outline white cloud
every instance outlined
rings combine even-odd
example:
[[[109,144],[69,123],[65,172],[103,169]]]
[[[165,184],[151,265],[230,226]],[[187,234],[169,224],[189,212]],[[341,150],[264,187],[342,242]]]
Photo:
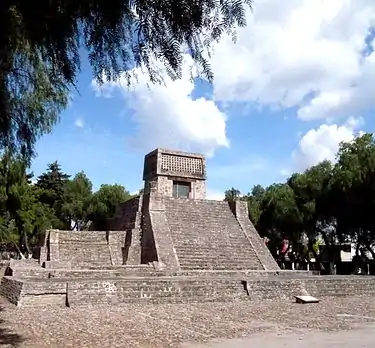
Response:
[[[282,168],[280,171],[280,175],[284,177],[287,177],[291,175],[292,173],[290,169],[286,168]]]
[[[252,101],[262,104],[274,104],[280,107],[297,107],[299,119],[310,120],[338,116],[349,116],[375,104],[375,52],[364,58],[365,41],[371,26],[375,25],[375,2],[370,0],[292,0],[281,2],[277,0],[263,0],[254,3],[254,14],[249,14],[247,27],[239,30],[239,39],[234,45],[229,38],[225,38],[216,45],[212,61],[212,67],[215,75],[214,84],[215,100],[230,100]]]
[[[339,144],[344,141],[347,142],[352,140],[363,132],[357,130],[364,122],[360,119],[350,118],[346,123],[340,126],[336,124],[322,124],[316,129],[310,129],[307,133],[303,135],[299,142],[298,147],[293,153],[293,159],[296,169],[301,171],[324,160],[335,161],[335,157],[339,148]]]
[[[222,201],[225,197],[225,193],[223,191],[211,189],[207,189],[206,196],[207,199],[211,200],[215,200]]]
[[[136,134],[129,140],[131,144],[148,150],[157,147],[170,147],[185,150],[202,152],[209,156],[213,155],[216,149],[220,147],[229,147],[229,141],[226,135],[226,116],[213,101],[202,97],[194,100],[192,94],[194,87],[194,83],[190,78],[189,69],[192,63],[191,57],[185,57],[183,75],[182,79],[173,81],[166,77],[164,83],[160,85],[149,85],[149,79],[137,70],[138,82],[133,84],[132,90],[128,89],[125,78],[121,78],[118,82],[105,84],[99,88],[94,82],[93,86],[95,90],[108,96],[117,88],[121,89],[126,99],[126,103],[134,112],[132,117],[137,129]]]
[[[207,169],[207,176],[211,179],[219,181],[221,180],[225,180],[229,178],[234,181],[238,178],[246,178],[257,173],[264,172],[267,168],[267,163],[265,159],[260,157],[249,157],[239,162],[217,165],[209,165]]]
[[[258,106],[271,105],[273,109],[295,107],[299,118],[306,121],[321,119],[327,120],[317,129],[313,129],[304,135],[294,156],[302,168],[323,158],[333,159],[339,141],[351,139],[359,126],[350,123],[358,118],[338,127],[338,118],[347,119],[352,115],[360,115],[362,111],[375,106],[375,53],[367,49],[365,41],[375,23],[375,2],[371,0],[291,0],[283,2],[276,0],[255,1],[253,13],[249,11],[247,28],[238,29],[238,39],[235,45],[229,37],[224,37],[214,48],[211,64],[214,75],[213,90],[213,102],[205,97],[193,100],[192,95],[194,84],[190,79],[188,68],[192,62],[189,57],[185,57],[183,79],[174,82],[167,78],[164,85],[148,85],[148,80],[140,70],[136,70],[138,81],[129,92],[125,78],[99,87],[93,83],[97,95],[111,97],[114,90],[119,89],[125,93],[126,105],[134,109],[133,120],[138,131],[130,140],[132,144],[149,149],[160,146],[200,152],[212,155],[218,147],[230,147],[226,132],[226,116],[217,106],[214,101],[224,104],[235,101],[253,102]]]
[[[84,128],[84,123],[83,119],[79,118],[78,117],[75,121],[75,126],[79,128]]]

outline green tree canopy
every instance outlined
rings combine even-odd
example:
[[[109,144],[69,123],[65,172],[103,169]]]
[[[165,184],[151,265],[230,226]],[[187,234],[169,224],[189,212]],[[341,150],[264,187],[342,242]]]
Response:
[[[40,136],[51,131],[53,126],[57,123],[60,113],[66,106],[68,102],[69,87],[59,73],[52,65],[44,60],[44,53],[38,48],[32,47],[24,38],[18,38],[13,46],[7,46],[7,50],[11,50],[10,56],[6,57],[5,49],[0,47],[0,149],[5,149],[21,155],[29,162],[34,154],[34,144]]]
[[[128,191],[121,185],[113,185],[103,184],[93,195],[89,209],[89,218],[93,225],[92,228],[96,230],[105,230],[107,227],[107,219],[113,217],[116,207],[121,203],[126,201],[132,197]]]
[[[225,196],[224,200],[230,202],[232,202],[239,198],[241,194],[240,190],[237,189],[233,187],[230,189],[225,191]]]
[[[56,216],[56,220],[52,227],[54,228],[71,229],[64,214],[63,208],[66,189],[67,184],[70,176],[62,171],[61,167],[57,161],[55,162],[48,164],[47,171],[39,176],[37,180],[36,186],[41,189],[41,194],[40,201],[45,204],[53,210]]]
[[[26,252],[31,253],[30,243],[33,244],[44,230],[51,227],[51,222],[54,218],[52,209],[51,209],[41,201],[41,196],[42,190],[30,183],[30,179],[31,175],[26,172],[27,166],[25,162],[19,158],[12,158],[9,154],[2,157],[0,164],[1,194],[1,212],[0,221],[1,243],[13,243],[18,245],[21,252]]]
[[[90,180],[84,172],[80,172],[75,175],[73,179],[66,182],[65,189],[64,197],[62,207],[62,211],[67,220],[67,225],[72,229],[76,229],[80,230],[85,228],[89,222],[89,215],[88,211],[92,198],[92,184]]]

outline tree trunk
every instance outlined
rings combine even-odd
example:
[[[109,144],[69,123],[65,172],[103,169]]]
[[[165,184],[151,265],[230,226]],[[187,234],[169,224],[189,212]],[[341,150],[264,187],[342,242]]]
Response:
[[[309,239],[308,246],[309,252],[311,251],[313,253],[315,260],[315,264],[318,270],[322,269],[321,268],[320,258],[319,256],[314,249],[314,242],[316,242],[315,240],[313,241]]]
[[[20,235],[19,242],[19,248],[22,254],[23,253],[27,253],[27,255],[31,255],[31,251],[29,245],[28,238],[27,234],[25,230],[22,230],[22,231]]]
[[[9,101],[10,103],[10,96],[7,84],[8,77],[12,67],[12,51],[13,49],[11,41],[11,26],[12,17],[9,10],[9,1],[3,0],[0,3],[0,130],[2,134],[2,145],[8,145],[9,139],[5,138],[3,133],[7,134],[11,126],[11,115]]]
[[[366,248],[370,253],[371,254],[373,259],[375,260],[375,253],[370,244],[366,244]]]

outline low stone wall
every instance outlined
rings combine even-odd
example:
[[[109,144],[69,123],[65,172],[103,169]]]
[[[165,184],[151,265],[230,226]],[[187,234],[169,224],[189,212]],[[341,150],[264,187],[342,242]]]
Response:
[[[114,280],[79,282],[71,282],[68,286],[68,302],[70,306],[75,306],[96,303],[114,304],[135,302],[160,303],[166,302],[173,303],[218,301],[242,299],[246,300],[246,294],[238,281],[228,280],[216,280],[212,279],[208,280],[190,279],[179,280],[169,277],[161,278],[156,278],[152,279]]]
[[[81,278],[85,279],[90,278],[96,279],[105,278],[131,276],[158,276],[165,275],[161,272],[157,272],[152,265],[124,266],[114,266],[99,268],[84,269],[56,268],[25,268],[14,265],[12,267],[8,267],[8,275],[21,279],[45,279],[52,278],[77,279]]]
[[[375,296],[375,276],[318,276],[316,277],[312,277],[304,281],[306,289],[311,296],[319,297],[332,296],[341,296],[364,295]]]
[[[246,281],[244,285],[247,293],[250,300],[256,301],[268,299],[288,300],[292,299],[296,296],[308,294],[305,288],[304,281],[301,279],[283,279],[276,277],[273,279],[263,279]]]
[[[255,301],[269,300],[286,301],[294,301],[294,297],[298,295],[311,295],[318,298],[329,296],[375,295],[375,277],[332,277],[316,276],[288,277],[276,276],[248,278],[214,277],[180,277],[176,276],[144,277],[133,277],[129,276],[124,278],[80,278],[67,280],[63,278],[39,279],[26,279],[20,280],[13,277],[3,277],[0,289],[1,295],[9,299],[9,301],[20,306],[31,306],[44,305],[77,306],[101,303],[116,305],[122,303],[175,303],[246,300]]]
[[[375,277],[369,276],[359,277],[355,276],[349,277],[325,276],[311,276],[307,277],[290,278],[286,277],[274,277],[259,279],[249,279],[245,280],[245,285],[250,299],[254,300],[273,299],[288,299],[292,300],[296,295],[309,295],[317,298],[326,297],[362,295],[375,296]]]

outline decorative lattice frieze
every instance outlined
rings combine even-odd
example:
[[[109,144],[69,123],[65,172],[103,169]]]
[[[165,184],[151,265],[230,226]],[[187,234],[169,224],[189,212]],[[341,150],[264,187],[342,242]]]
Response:
[[[203,160],[199,158],[180,156],[166,154],[162,154],[161,159],[161,172],[168,172],[183,173],[195,175],[203,175]]]

